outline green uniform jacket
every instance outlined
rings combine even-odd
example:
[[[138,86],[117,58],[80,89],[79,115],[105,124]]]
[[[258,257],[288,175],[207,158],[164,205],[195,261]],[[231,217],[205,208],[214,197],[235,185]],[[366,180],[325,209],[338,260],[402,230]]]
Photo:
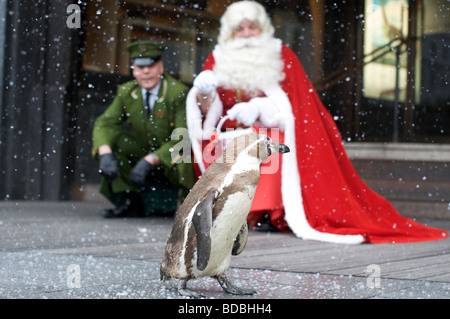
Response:
[[[99,145],[107,144],[111,147],[120,165],[121,176],[112,182],[111,189],[113,193],[137,189],[128,183],[128,174],[132,167],[143,157],[150,153],[156,154],[161,161],[163,172],[167,179],[174,185],[189,189],[194,185],[195,179],[193,165],[191,159],[180,161],[172,158],[173,147],[182,139],[171,139],[172,131],[177,128],[186,128],[186,97],[188,90],[186,86],[165,73],[162,78],[158,98],[149,117],[147,117],[144,106],[141,88],[135,80],[125,83],[119,87],[115,99],[103,114],[99,116],[95,122],[93,130],[93,155],[96,159]]]

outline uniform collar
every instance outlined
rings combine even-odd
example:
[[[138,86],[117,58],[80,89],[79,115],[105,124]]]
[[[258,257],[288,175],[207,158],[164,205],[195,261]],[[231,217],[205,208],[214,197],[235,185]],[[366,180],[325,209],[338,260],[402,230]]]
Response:
[[[154,95],[156,98],[159,94],[159,89],[160,91],[161,84],[163,81],[163,79],[161,79],[161,80],[153,89],[149,90],[153,97]],[[146,90],[147,89],[141,88],[142,96],[145,96],[145,93],[148,91]]]
[[[159,97],[157,101],[158,102],[163,102],[166,96],[167,90],[167,80],[164,74],[163,75],[161,79],[161,80],[157,86],[153,89],[151,90],[152,94],[154,89],[156,91],[155,96]],[[130,94],[133,99],[139,99],[138,92],[140,88],[140,87],[135,79],[135,87]],[[147,90],[145,90],[141,88],[141,96],[145,96],[142,94]]]

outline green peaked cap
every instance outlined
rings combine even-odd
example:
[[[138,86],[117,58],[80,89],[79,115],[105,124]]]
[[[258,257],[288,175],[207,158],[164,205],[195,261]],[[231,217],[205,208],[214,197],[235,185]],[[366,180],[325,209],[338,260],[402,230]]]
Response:
[[[161,41],[149,40],[139,40],[131,43],[126,47],[130,54],[131,59],[131,63],[140,66],[150,66],[152,65],[161,59],[163,53],[167,48],[165,44]]]

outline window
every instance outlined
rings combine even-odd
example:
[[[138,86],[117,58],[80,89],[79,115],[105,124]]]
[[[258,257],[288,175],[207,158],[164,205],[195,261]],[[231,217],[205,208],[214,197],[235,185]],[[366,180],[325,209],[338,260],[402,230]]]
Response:
[[[394,101],[397,88],[400,101],[405,101],[407,66],[406,43],[401,40],[405,39],[408,33],[408,0],[366,0],[365,9],[364,49],[365,63],[364,74],[363,97]]]
[[[142,38],[162,39],[168,47],[164,59],[171,62],[165,64],[165,70],[186,83],[192,82],[194,73],[201,65],[213,46],[218,28],[218,19],[206,10],[206,1],[162,1],[129,0],[125,1],[88,1],[86,15],[86,22],[85,51],[83,55],[83,69],[90,72],[109,73],[123,75],[129,75],[129,55],[125,48],[131,41]]]
[[[416,105],[414,117],[414,128],[415,134],[418,140],[428,142],[449,142],[450,136],[450,2],[443,0],[428,0],[422,2],[418,12],[419,23],[418,30],[418,41],[417,45],[419,53],[416,63]]]
[[[367,141],[450,142],[450,3],[445,0],[412,1],[404,0],[365,0],[364,42],[363,97],[360,120],[360,136]]]

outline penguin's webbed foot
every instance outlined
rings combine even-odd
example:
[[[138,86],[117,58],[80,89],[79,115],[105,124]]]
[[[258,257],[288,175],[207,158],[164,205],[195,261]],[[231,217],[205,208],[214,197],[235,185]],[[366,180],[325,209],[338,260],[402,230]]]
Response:
[[[187,297],[199,299],[200,298],[204,298],[204,296],[202,293],[191,290],[187,288],[187,283],[188,279],[185,279],[180,282],[178,289],[179,294]]]
[[[237,295],[253,295],[257,293],[257,291],[256,290],[248,289],[244,289],[234,286],[228,279],[225,274],[220,275],[215,277],[216,279],[219,283],[224,291],[230,294]]]

